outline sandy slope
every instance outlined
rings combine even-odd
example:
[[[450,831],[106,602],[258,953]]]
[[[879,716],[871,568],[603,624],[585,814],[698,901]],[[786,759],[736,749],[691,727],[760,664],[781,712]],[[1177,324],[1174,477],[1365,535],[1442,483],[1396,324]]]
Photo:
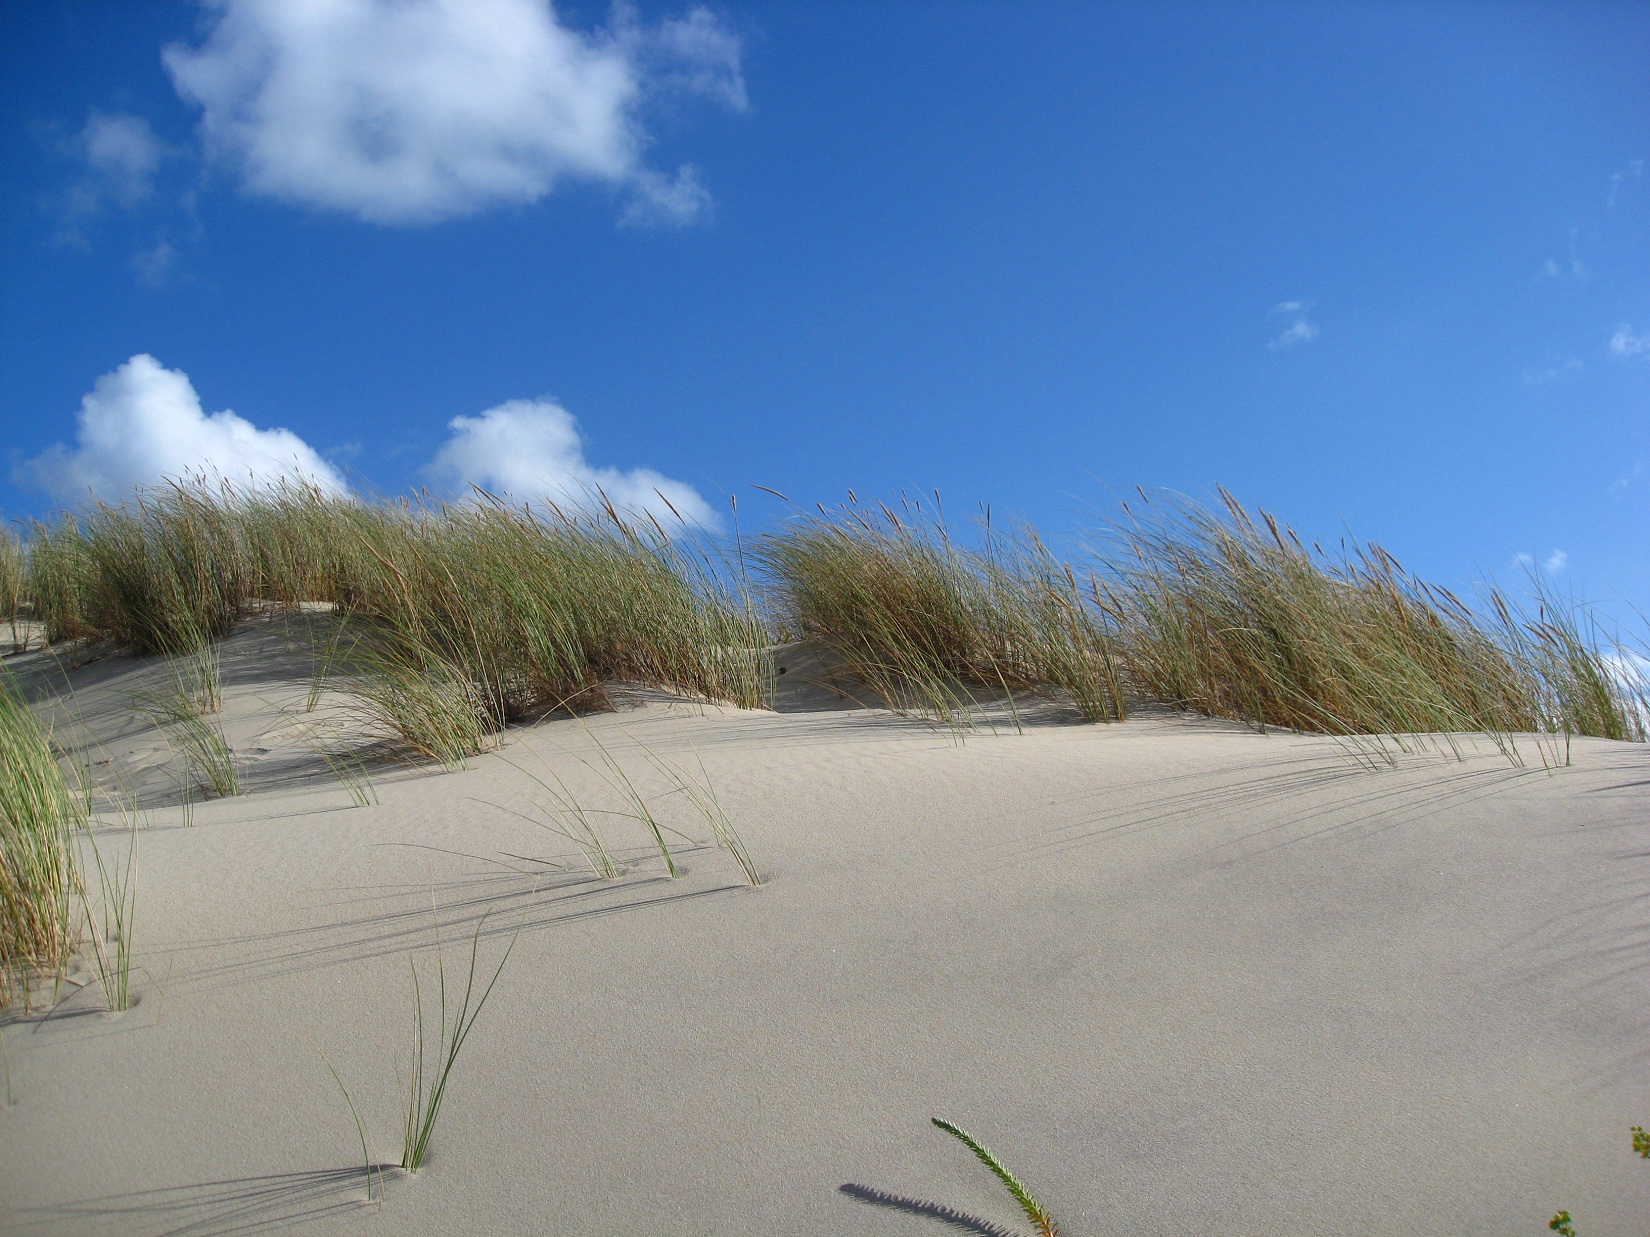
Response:
[[[965,740],[859,708],[745,714],[652,701],[595,719],[541,724],[461,773],[379,772],[376,806],[355,807],[305,744],[305,640],[258,626],[227,647],[225,730],[246,759],[251,795],[196,805],[185,828],[165,747],[128,706],[141,663],[108,659],[75,673],[90,759],[134,766],[149,825],[137,835],[139,1003],[124,1016],[102,1013],[96,986],[4,1029],[12,1103],[0,1112],[0,1233],[925,1234],[1014,1230],[1014,1205],[964,1149],[927,1124],[945,1114],[989,1142],[1046,1202],[1070,1237],[1106,1233],[1541,1233],[1555,1208],[1570,1207],[1588,1237],[1641,1232],[1650,1209],[1650,1168],[1627,1151],[1627,1125],[1650,1122],[1650,748],[1582,741],[1570,769],[1513,768],[1486,745],[1463,762],[1424,755],[1369,772],[1324,740],[1167,718],[1099,728],[1044,722]],[[640,825],[612,815],[600,827],[630,868],[617,883],[594,880],[524,772],[554,768],[593,807],[619,806],[588,767],[595,734],[651,794],[666,789],[634,743],[691,766],[698,755],[769,883],[751,891],[723,850],[680,842],[681,879],[667,881]],[[513,956],[457,1070],[428,1168],[367,1207],[355,1125],[320,1056],[334,1063],[362,1111],[377,1159],[397,1160],[412,1007],[409,964],[461,966],[482,915],[484,964],[519,930]],[[703,842],[709,832],[676,796],[659,800],[663,819]],[[794,708],[829,699],[792,687]]]

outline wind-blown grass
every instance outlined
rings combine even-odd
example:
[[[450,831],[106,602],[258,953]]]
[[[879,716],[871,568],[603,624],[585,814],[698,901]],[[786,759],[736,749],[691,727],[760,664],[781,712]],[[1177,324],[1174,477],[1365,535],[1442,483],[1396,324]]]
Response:
[[[741,838],[722,807],[702,758],[694,751],[699,769],[698,778],[668,761],[637,741],[654,767],[668,779],[698,814],[704,817],[718,846],[727,849],[744,875],[747,884],[754,888],[762,883],[761,876]]]
[[[919,502],[798,517],[755,543],[760,596],[746,587],[742,539],[735,573],[710,543],[624,516],[596,493],[584,507],[518,507],[484,494],[453,505],[346,500],[298,484],[243,491],[198,481],[177,483],[29,531],[25,593],[49,640],[105,639],[136,653],[206,651],[244,616],[266,607],[328,602],[351,634],[329,644],[311,687],[311,707],[331,674],[411,756],[458,768],[510,724],[611,707],[615,684],[631,683],[751,708],[767,702],[770,642],[799,635],[819,642],[882,704],[969,729],[986,698],[1030,696],[1070,703],[1089,722],[1122,718],[1133,698],[1254,724],[1338,735],[1385,753],[1387,737],[1483,732],[1519,761],[1516,736],[1534,732],[1555,752],[1562,735],[1650,738],[1644,698],[1615,672],[1607,641],[1584,607],[1540,589],[1526,607],[1499,591],[1474,605],[1414,577],[1380,546],[1354,544],[1333,555],[1226,496],[1215,510],[1184,501],[1140,502],[1096,537],[1097,551],[1073,563],[1062,560],[1027,526],[1006,531],[987,518],[965,543]]]
[[[578,846],[595,875],[601,880],[617,880],[623,873],[623,868],[607,849],[592,817],[592,812],[573,793],[566,783],[540,755],[539,759],[549,782],[505,757],[504,762],[534,782],[549,798],[549,805],[537,805],[562,822],[554,830]]]
[[[1105,614],[1087,604],[1074,570],[1056,560],[1034,533],[1006,534],[987,525],[981,546],[971,549],[954,542],[945,523],[914,504],[902,511],[848,506],[837,516],[805,516],[759,542],[755,557],[775,586],[775,603],[781,627],[824,644],[891,709],[928,714],[947,724],[967,726],[979,693],[1023,692],[1067,698],[1092,722],[1120,718],[1126,709]]]
[[[1491,594],[1493,618],[1487,619],[1450,592],[1416,579],[1379,545],[1353,545],[1334,557],[1301,539],[1264,511],[1257,518],[1224,493],[1221,514],[1185,501],[1133,510],[1112,533],[1113,548],[1095,578],[1094,600],[1119,634],[1119,651],[1134,689],[1144,696],[1211,716],[1336,735],[1393,736],[1486,732],[1516,761],[1512,736],[1523,731],[1633,737],[1618,684],[1607,676],[1602,652],[1583,636],[1576,613],[1544,602],[1541,623],[1523,621],[1500,594]]]
[[[761,649],[766,637],[703,563],[655,527],[631,525],[610,507],[596,512],[517,508],[487,500],[433,510],[381,508],[375,525],[357,531],[364,551],[339,586],[339,603],[356,621],[360,651],[390,691],[372,698],[383,709],[407,666],[430,672],[439,662],[469,685],[466,705],[489,732],[563,707],[581,713],[608,707],[608,685],[626,680],[752,707],[763,701]],[[384,719],[394,728],[403,723],[390,709]]]
[[[202,715],[221,708],[221,680],[217,652],[213,646],[203,645],[169,663],[170,678],[164,688],[135,694],[133,703],[161,729],[171,747],[180,754],[203,787],[224,798],[241,793],[237,762],[220,726]]]
[[[22,637],[19,625],[28,598],[27,581],[27,561],[21,539],[11,528],[0,528],[0,619],[9,622],[14,649],[22,649],[26,642]]]
[[[43,727],[15,691],[9,676],[0,671],[0,1004],[21,993],[26,1001],[31,974],[61,973],[75,942],[75,923],[71,910],[71,896],[78,878],[72,847],[73,832],[87,821],[85,805],[70,790]]]

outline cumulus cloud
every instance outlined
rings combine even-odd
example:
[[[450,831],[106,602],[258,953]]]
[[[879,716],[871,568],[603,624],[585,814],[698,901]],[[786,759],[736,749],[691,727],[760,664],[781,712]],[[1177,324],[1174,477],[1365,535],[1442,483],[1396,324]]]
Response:
[[[1618,328],[1612,337],[1609,345],[1611,354],[1618,357],[1636,356],[1650,353],[1650,333],[1635,334],[1629,325],[1624,324]]]
[[[284,480],[308,480],[330,493],[345,493],[344,479],[307,444],[287,429],[260,429],[230,410],[207,414],[186,373],[164,368],[154,357],[141,353],[100,379],[81,402],[75,447],[58,444],[20,467],[18,480],[39,485],[64,504],[77,505],[92,496],[118,502],[138,487],[201,474],[239,484],[264,486]]]
[[[647,167],[640,112],[647,100],[669,92],[707,97],[736,110],[747,106],[738,38],[705,8],[650,26],[621,4],[608,28],[585,34],[562,25],[548,0],[209,0],[214,20],[201,46],[169,45],[163,57],[179,95],[202,109],[201,132],[207,153],[234,169],[249,191],[288,202],[341,211],[375,223],[416,224],[469,215],[492,207],[538,201],[567,179],[618,188],[629,200],[626,220],[686,222],[702,214],[710,199],[690,165],[669,174]]]
[[[473,417],[459,415],[448,424],[452,435],[426,469],[432,479],[456,489],[471,485],[522,501],[549,500],[565,507],[589,507],[604,495],[617,507],[635,516],[650,514],[668,529],[682,522],[694,527],[717,528],[719,521],[709,506],[691,486],[644,467],[627,471],[592,466],[586,461],[577,422],[569,412],[550,400],[512,400]]]
[[[1312,341],[1318,335],[1318,328],[1306,317],[1311,303],[1300,301],[1286,301],[1274,306],[1268,317],[1289,319],[1286,326],[1268,342],[1268,347],[1274,350],[1285,349],[1295,345]]]

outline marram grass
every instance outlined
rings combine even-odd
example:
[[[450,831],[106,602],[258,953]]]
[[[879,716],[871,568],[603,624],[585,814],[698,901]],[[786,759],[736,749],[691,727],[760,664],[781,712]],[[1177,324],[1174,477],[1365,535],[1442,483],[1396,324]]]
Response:
[[[62,972],[75,943],[75,924],[70,901],[79,881],[73,851],[73,832],[87,821],[85,803],[71,792],[44,729],[14,688],[9,675],[0,670],[0,1005],[27,993],[31,975]]]
[[[806,636],[830,650],[875,702],[967,730],[986,700],[1036,698],[1065,702],[1089,722],[1122,718],[1133,702],[1155,702],[1255,725],[1339,735],[1384,755],[1388,739],[1481,732],[1520,762],[1519,736],[1538,735],[1545,760],[1572,734],[1641,741],[1650,736],[1643,694],[1624,681],[1616,652],[1583,606],[1541,588],[1526,606],[1493,591],[1477,606],[1416,578],[1380,546],[1350,544],[1331,554],[1225,495],[1215,509],[1176,499],[1125,505],[1121,520],[1090,531],[1091,553],[1066,561],[1027,527],[1005,529],[987,518],[963,537],[918,501],[797,516],[754,545],[755,584],[718,554],[713,543],[622,514],[596,493],[584,507],[515,506],[483,493],[457,504],[348,500],[295,484],[247,491],[198,481],[176,483],[29,530],[15,610],[26,605],[51,640],[106,640],[135,653],[201,654],[248,613],[328,602],[350,634],[329,647],[311,701],[330,675],[413,757],[455,767],[493,746],[501,729],[558,711],[583,713],[611,707],[614,685],[628,683],[751,708],[769,700],[772,642]],[[0,595],[18,560],[0,545]]]

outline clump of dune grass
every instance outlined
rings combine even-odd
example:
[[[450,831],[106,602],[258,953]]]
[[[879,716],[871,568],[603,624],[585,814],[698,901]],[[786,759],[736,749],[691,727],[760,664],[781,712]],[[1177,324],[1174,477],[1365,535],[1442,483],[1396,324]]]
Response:
[[[1125,705],[1106,616],[1088,603],[1074,571],[1058,561],[1032,532],[1007,533],[986,524],[982,544],[971,549],[954,541],[943,519],[912,503],[900,510],[849,505],[835,515],[801,516],[787,528],[760,540],[755,556],[773,584],[780,626],[826,646],[890,708],[929,715],[949,725],[968,726],[980,695],[1019,692],[1069,699],[1089,721],[1123,717]]]
[[[438,652],[408,639],[382,636],[364,642],[354,651],[352,667],[341,683],[363,706],[368,721],[390,731],[401,749],[412,757],[429,760],[453,770],[466,767],[468,758],[491,749],[495,727],[473,680]]]
[[[36,522],[29,526],[26,587],[36,617],[43,625],[45,641],[49,644],[92,637],[96,634],[88,617],[86,600],[90,571],[85,538],[77,520],[66,513],[57,523]]]
[[[32,974],[62,972],[74,944],[75,928],[70,899],[78,878],[72,847],[73,831],[87,820],[85,805],[71,792],[43,727],[15,690],[9,676],[0,675],[0,1004],[21,993],[26,1001]]]
[[[1058,1237],[1058,1229],[1051,1215],[991,1151],[965,1131],[949,1121],[934,1116],[931,1120],[933,1125],[961,1141],[998,1179],[1008,1190],[1031,1224],[1037,1237]]]
[[[464,990],[450,1010],[448,990],[438,942],[436,1016],[433,1027],[426,1027],[425,1005],[416,965],[412,965],[415,1013],[415,1029],[408,1102],[404,1125],[402,1169],[415,1174],[425,1162],[428,1147],[458,1056],[508,960],[520,930],[512,936],[490,979],[477,991],[476,980],[481,932],[487,920],[485,914],[475,929]]]
[[[761,652],[767,634],[732,597],[708,561],[668,537],[661,526],[629,521],[610,505],[593,510],[519,507],[482,495],[474,502],[434,508],[384,506],[354,529],[362,551],[339,577],[338,603],[354,627],[352,690],[412,749],[452,764],[451,753],[475,754],[487,748],[486,735],[559,709],[585,713],[610,706],[609,687],[616,682],[638,683],[750,707],[764,702]],[[421,675],[438,687],[419,696],[414,680]]]
[[[548,781],[505,757],[504,762],[531,780],[547,797],[548,802],[537,804],[538,808],[559,821],[552,829],[579,847],[593,873],[601,880],[617,880],[623,873],[623,868],[607,849],[593,818],[593,814],[540,755],[539,760]]]
[[[92,960],[110,1012],[121,1012],[129,1008],[131,1001],[130,984],[136,904],[136,885],[133,871],[136,858],[136,824],[128,829],[128,846],[124,864],[117,860],[107,863],[88,830],[87,846],[91,850],[99,881],[100,905],[98,913],[93,911],[89,893],[85,898],[85,909],[92,949]]]
[[[221,708],[221,673],[217,649],[208,643],[167,662],[168,677],[160,688],[135,694],[132,701],[163,733],[171,747],[181,755],[201,786],[222,797],[237,796],[241,790],[237,761],[220,725],[204,716]],[[185,794],[185,809],[187,813],[190,800]]]
[[[762,883],[761,876],[740,836],[723,808],[702,758],[695,752],[699,775],[673,764],[637,741],[654,767],[669,780],[695,811],[705,819],[717,845],[729,851],[745,878],[747,884],[754,888]]]
[[[12,528],[0,528],[0,618],[10,624],[13,649],[21,651],[28,641],[21,635],[20,622],[28,600],[27,577],[27,562],[21,538]]]
[[[1185,500],[1128,508],[1094,584],[1094,602],[1111,620],[1128,675],[1140,695],[1205,715],[1341,736],[1409,736],[1477,732],[1489,735],[1516,763],[1516,734],[1557,732],[1629,737],[1618,686],[1605,675],[1600,653],[1570,618],[1549,609],[1542,624],[1525,624],[1498,595],[1493,600],[1500,622],[1485,617],[1447,590],[1420,581],[1379,545],[1343,545],[1338,556],[1306,543],[1265,511],[1255,517],[1225,492],[1218,512]]]
[[[204,483],[175,482],[143,493],[119,507],[100,502],[79,524],[86,577],[83,596],[84,620],[92,631],[138,655],[187,653],[228,634],[246,613],[254,594],[254,581],[240,535],[232,490],[217,495]]]
[[[1531,573],[1527,600],[1521,603],[1498,588],[1489,595],[1503,641],[1524,673],[1544,730],[1551,733],[1643,742],[1650,740],[1650,688],[1635,656],[1618,634],[1605,631],[1589,609]]]

